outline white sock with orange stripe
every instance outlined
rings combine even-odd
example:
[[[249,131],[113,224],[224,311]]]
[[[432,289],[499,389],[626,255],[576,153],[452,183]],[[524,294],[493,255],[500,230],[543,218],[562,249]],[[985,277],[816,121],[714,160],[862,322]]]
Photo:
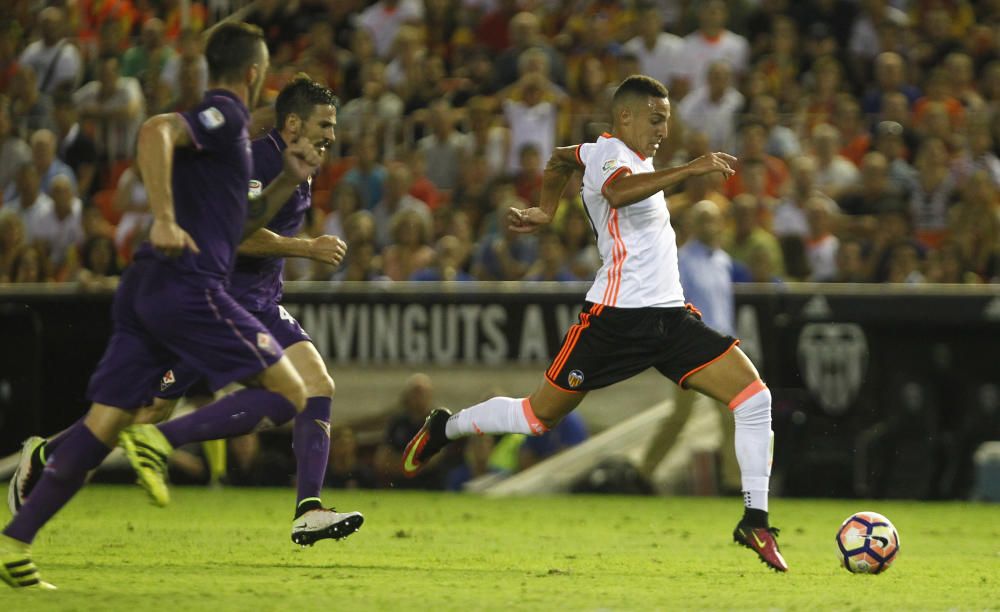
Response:
[[[732,400],[729,405],[735,420],[735,450],[740,468],[742,485],[746,507],[766,512],[768,508],[768,487],[771,464],[772,447],[771,440],[771,394],[765,384],[759,379],[749,385]]]
[[[454,439],[475,434],[481,435],[490,434],[517,433],[531,435],[540,435],[548,431],[547,427],[536,417],[527,398],[495,397],[461,411],[450,417],[446,425],[446,434],[449,439]]]

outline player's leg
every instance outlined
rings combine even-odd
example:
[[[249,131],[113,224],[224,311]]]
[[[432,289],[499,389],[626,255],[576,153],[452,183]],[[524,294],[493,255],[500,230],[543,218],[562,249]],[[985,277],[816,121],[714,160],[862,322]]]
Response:
[[[358,512],[338,512],[333,509],[324,508],[320,496],[329,459],[330,439],[330,422],[335,386],[324,361],[310,340],[302,340],[288,347],[285,353],[302,377],[307,395],[306,408],[295,417],[293,428],[293,447],[297,465],[297,497],[291,537],[294,542],[303,546],[311,545],[322,539],[341,539],[356,531],[362,524],[365,518]]]
[[[748,357],[738,347],[734,346],[720,357],[682,379],[682,383],[728,405],[733,414],[735,425],[735,451],[740,468],[745,507],[744,515],[734,532],[734,540],[755,551],[766,564],[779,571],[787,571],[787,565],[780,553],[775,538],[777,531],[768,525],[768,495],[772,453],[771,410],[771,394]]]

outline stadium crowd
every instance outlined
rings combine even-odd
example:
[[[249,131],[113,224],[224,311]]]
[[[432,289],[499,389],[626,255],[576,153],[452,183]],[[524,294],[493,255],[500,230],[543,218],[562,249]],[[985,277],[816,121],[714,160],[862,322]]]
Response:
[[[537,204],[545,161],[553,147],[592,141],[609,129],[608,104],[615,85],[628,74],[645,73],[669,85],[672,105],[671,134],[654,161],[661,166],[678,165],[714,149],[739,155],[738,174],[724,182],[718,175],[690,179],[667,200],[680,243],[691,234],[690,207],[709,199],[722,211],[723,245],[735,262],[734,280],[761,282],[800,280],[844,282],[971,283],[1000,282],[1000,4],[997,0],[706,0],[279,0],[191,2],[184,0],[10,1],[0,9],[0,282],[64,281],[111,287],[151,222],[145,191],[134,161],[136,133],[145,117],[195,106],[207,84],[200,32],[236,9],[265,31],[273,59],[266,100],[302,71],[339,94],[337,141],[312,185],[314,204],[305,235],[340,235],[350,244],[347,259],[337,270],[308,260],[290,260],[285,273],[292,280],[590,280],[600,264],[588,218],[572,182],[552,228],[530,237],[505,230],[504,210]],[[268,129],[266,112],[261,114],[259,135]]]

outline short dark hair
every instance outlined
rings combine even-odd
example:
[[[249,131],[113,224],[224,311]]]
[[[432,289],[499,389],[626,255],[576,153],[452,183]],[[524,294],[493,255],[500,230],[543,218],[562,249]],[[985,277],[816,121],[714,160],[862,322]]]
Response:
[[[205,53],[210,79],[217,82],[235,81],[240,79],[247,68],[258,61],[259,45],[265,40],[262,29],[254,25],[240,22],[221,24],[211,34],[205,47]]]
[[[669,94],[668,89],[659,81],[654,78],[644,75],[631,75],[623,80],[621,84],[617,87],[613,96],[612,105],[616,105],[622,102],[626,98],[635,96],[640,97],[651,96],[659,98],[666,98]]]
[[[281,129],[289,115],[294,113],[304,120],[307,120],[317,105],[323,105],[338,106],[339,102],[333,91],[311,79],[306,75],[299,75],[281,90],[275,102],[277,126]]]

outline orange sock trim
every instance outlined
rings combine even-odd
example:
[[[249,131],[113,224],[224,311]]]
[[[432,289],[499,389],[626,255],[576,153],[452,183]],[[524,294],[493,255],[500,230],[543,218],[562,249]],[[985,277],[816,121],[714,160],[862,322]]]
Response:
[[[522,407],[524,416],[528,423],[534,435],[541,435],[549,431],[549,428],[539,420],[533,411],[528,397],[522,399]]]
[[[767,388],[765,384],[762,380],[758,378],[735,396],[728,404],[730,410],[735,410],[740,405],[748,399],[763,390]]]

